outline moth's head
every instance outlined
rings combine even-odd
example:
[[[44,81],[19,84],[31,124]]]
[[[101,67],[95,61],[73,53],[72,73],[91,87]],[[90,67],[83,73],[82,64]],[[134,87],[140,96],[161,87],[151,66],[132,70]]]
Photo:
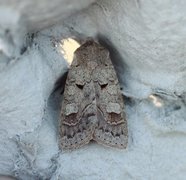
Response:
[[[110,65],[111,61],[110,62],[109,52],[108,50],[96,42],[92,40],[88,40],[78,48],[75,52],[74,57],[74,61],[76,61],[76,64],[93,64],[94,61],[94,66],[96,62],[98,66],[103,65]],[[90,62],[92,63],[89,63]]]

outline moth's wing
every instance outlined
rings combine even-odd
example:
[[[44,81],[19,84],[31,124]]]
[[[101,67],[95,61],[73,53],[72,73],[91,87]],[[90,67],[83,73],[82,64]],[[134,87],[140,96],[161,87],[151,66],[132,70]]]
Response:
[[[122,95],[120,91],[120,88],[116,74],[116,73],[112,64],[110,58],[108,58],[105,65],[104,63],[100,65],[100,68],[96,69],[96,73],[95,73],[97,77],[93,77],[98,80],[95,84],[96,88],[97,106],[97,110],[98,124],[95,131],[94,136],[94,140],[95,140],[99,143],[110,146],[115,147],[121,148],[125,148],[127,147],[128,139],[128,134],[127,123],[124,111],[124,103]]]
[[[95,118],[96,106],[92,104],[92,99],[94,99],[95,94],[91,93],[91,84],[86,81],[90,79],[90,74],[81,62],[77,67],[76,60],[74,60],[68,74],[67,78],[64,92],[64,96],[62,104],[59,133],[60,135],[60,145],[62,149],[71,149],[78,148],[88,143],[92,138],[95,127]]]

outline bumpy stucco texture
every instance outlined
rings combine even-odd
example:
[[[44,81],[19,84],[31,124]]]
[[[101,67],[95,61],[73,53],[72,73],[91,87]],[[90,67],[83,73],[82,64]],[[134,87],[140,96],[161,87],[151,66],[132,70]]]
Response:
[[[43,0],[38,7],[48,7],[44,9],[44,16],[40,16],[36,13],[33,19],[27,16],[35,12],[41,13],[40,8],[25,5],[25,7],[34,7],[27,11],[23,8],[12,8],[12,4],[4,6],[1,1],[0,12],[0,17],[10,17],[6,20],[0,19],[0,80],[1,84],[0,95],[0,174],[13,176],[22,179],[82,180],[121,180],[125,179],[154,180],[175,179],[184,180],[186,176],[186,62],[186,48],[185,44],[186,30],[186,1],[177,2],[170,0],[163,1],[135,0],[100,0],[93,4],[91,0],[72,1],[70,6],[68,1],[54,1],[53,7],[62,6],[52,11]],[[63,89],[65,83],[64,79],[68,65],[61,52],[60,41],[69,37],[75,38],[80,42],[89,37],[93,37],[98,40],[109,49],[111,57],[116,69],[125,97],[126,114],[128,123],[129,139],[128,149],[122,150],[108,148],[92,143],[80,149],[69,152],[61,152],[58,148],[58,121]],[[50,26],[59,20],[64,20],[54,26]],[[44,30],[31,34],[34,30],[38,31],[40,29]]]

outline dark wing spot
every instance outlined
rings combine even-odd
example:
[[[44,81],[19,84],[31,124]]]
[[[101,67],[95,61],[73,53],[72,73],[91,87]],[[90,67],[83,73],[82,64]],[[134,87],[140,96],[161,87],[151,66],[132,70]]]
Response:
[[[70,135],[67,135],[68,140],[69,139],[74,137]]]
[[[76,84],[77,87],[82,90],[84,86],[82,85]]]
[[[101,85],[101,88],[102,90],[106,88],[108,84],[109,83]]]

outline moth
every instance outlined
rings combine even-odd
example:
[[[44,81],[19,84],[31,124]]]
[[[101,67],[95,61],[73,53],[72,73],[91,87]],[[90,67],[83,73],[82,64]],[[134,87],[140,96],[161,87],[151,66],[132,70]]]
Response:
[[[75,51],[74,58],[68,73],[64,93],[64,98],[63,98],[59,124],[59,133],[60,135],[59,142],[62,149],[75,149],[87,144],[92,140],[96,141],[97,143],[112,147],[123,148],[127,148],[128,139],[127,120],[124,111],[124,102],[123,97],[120,91],[120,88],[116,74],[109,55],[109,51],[97,43],[92,40],[88,40]]]

